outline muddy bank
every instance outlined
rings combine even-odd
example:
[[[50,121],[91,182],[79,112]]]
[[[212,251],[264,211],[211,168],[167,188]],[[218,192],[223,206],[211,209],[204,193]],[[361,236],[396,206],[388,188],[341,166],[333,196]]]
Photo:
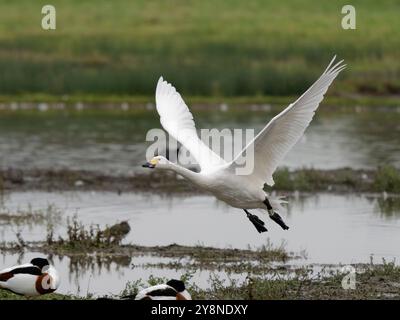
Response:
[[[0,170],[0,187],[6,191],[27,191],[32,190],[55,191],[108,191],[117,192],[148,191],[157,188],[157,192],[162,192],[166,193],[173,192],[183,192],[192,193],[197,192],[194,186],[188,184],[174,174],[160,172],[142,173],[138,173],[124,176],[120,175],[117,176],[107,175],[97,171],[71,170],[24,170],[8,169],[6,170]]]
[[[130,175],[122,175],[114,176],[95,171],[53,170],[17,170],[12,168],[0,170],[0,190],[9,191],[41,190],[48,191],[61,191],[65,190],[86,191],[109,191],[121,193],[126,192],[146,192],[156,189],[158,193],[197,193],[202,192],[174,173],[164,172],[135,173]],[[342,193],[347,192],[379,192],[400,193],[400,170],[390,166],[384,166],[375,170],[356,170],[348,168],[329,170],[305,169],[290,171],[286,168],[280,169],[274,174],[275,183],[273,190],[284,191],[329,191]],[[272,190],[268,186],[266,190]]]

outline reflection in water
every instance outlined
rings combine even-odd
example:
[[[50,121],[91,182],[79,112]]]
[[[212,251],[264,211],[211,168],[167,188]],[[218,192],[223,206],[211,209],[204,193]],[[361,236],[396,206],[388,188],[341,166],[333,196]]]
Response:
[[[134,170],[141,170],[140,166],[145,156],[146,149],[151,143],[145,141],[148,129],[161,128],[155,111],[149,112],[124,112],[105,113],[85,112],[78,114],[64,112],[54,113],[7,113],[0,116],[0,168],[12,167],[26,169],[32,168],[51,169],[60,168],[98,170],[109,174],[128,173]],[[390,164],[400,167],[400,146],[398,142],[400,131],[400,113],[394,112],[369,111],[357,113],[328,112],[322,108],[317,114],[303,138],[288,155],[283,164],[291,168],[307,167],[324,168],[350,167],[355,168],[375,168],[383,163]],[[194,112],[199,128],[237,129],[244,128],[253,128],[259,130],[277,113],[269,111],[233,110],[225,114],[215,110],[204,112]]]
[[[92,255],[88,254],[83,256],[81,255],[77,255],[63,258],[68,261],[68,274],[69,276],[68,281],[75,284],[79,288],[81,284],[82,275],[85,274],[89,276],[89,278],[99,278],[103,277],[108,274],[112,275],[115,274],[119,274],[125,270],[130,270],[131,257],[127,256]],[[61,262],[63,257],[60,256],[59,259]]]
[[[40,209],[33,209],[28,205],[27,209],[22,209],[18,208],[15,210],[11,211],[2,205],[0,205],[0,225],[20,227],[25,226],[32,230],[33,227],[37,225],[42,225],[49,229],[55,227],[61,223],[61,211],[52,204],[49,204],[46,208]]]
[[[376,202],[380,209],[376,211],[378,211],[386,217],[389,218],[400,218],[400,197],[386,197],[388,198],[383,197],[379,197]]]
[[[80,270],[90,270],[94,272],[96,267],[99,272],[106,271],[110,271],[111,265],[114,264],[119,267],[126,267],[130,266],[132,257],[125,255],[85,255],[83,256],[79,255],[71,256],[70,259],[69,268],[71,273],[75,272],[78,274]]]

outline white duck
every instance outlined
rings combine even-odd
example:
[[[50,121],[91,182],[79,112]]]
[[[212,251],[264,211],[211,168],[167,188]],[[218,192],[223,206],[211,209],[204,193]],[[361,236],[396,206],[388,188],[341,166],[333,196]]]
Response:
[[[248,209],[260,209],[267,210],[271,219],[287,231],[288,227],[276,211],[280,211],[282,201],[278,198],[272,198],[263,190],[265,182],[270,186],[274,186],[273,174],[281,161],[302,136],[312,119],[327,90],[340,71],[344,69],[343,60],[335,64],[335,56],[324,72],[312,86],[299,98],[271,120],[232,162],[226,162],[204,144],[198,137],[193,117],[187,106],[175,88],[160,77],[156,90],[156,105],[161,124],[166,131],[186,148],[197,161],[201,169],[199,174],[169,161],[164,157],[158,155],[142,166],[163,170],[171,170],[181,175],[201,189],[211,192],[215,197],[234,207],[243,209],[249,219],[260,233],[266,231],[264,222],[255,215],[249,213]],[[246,150],[254,150],[254,168],[252,173],[248,175],[238,175],[236,170],[239,166],[236,160],[246,153]]]
[[[135,296],[135,300],[192,300],[191,296],[187,290],[186,290],[184,282],[177,280],[173,279],[164,284],[156,285],[142,290]]]
[[[57,270],[49,264],[48,260],[43,258],[33,258],[30,263],[14,266],[0,271],[0,289],[6,289],[18,294],[28,296],[37,296],[54,292],[58,287],[60,283],[60,279]]]

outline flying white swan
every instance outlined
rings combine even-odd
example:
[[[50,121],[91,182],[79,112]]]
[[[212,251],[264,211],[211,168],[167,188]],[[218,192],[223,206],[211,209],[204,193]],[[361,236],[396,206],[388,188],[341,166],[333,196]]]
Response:
[[[271,120],[261,131],[241,152],[232,162],[226,162],[204,144],[198,137],[193,117],[187,106],[180,95],[171,84],[160,78],[157,84],[156,93],[156,107],[159,114],[161,124],[166,131],[186,148],[199,164],[201,171],[197,173],[171,162],[163,156],[156,156],[146,163],[143,167],[174,171],[204,190],[211,192],[215,197],[234,207],[243,209],[251,221],[260,233],[266,231],[265,223],[255,215],[249,213],[248,209],[260,209],[267,210],[271,219],[287,230],[288,228],[278,213],[282,202],[279,198],[272,198],[263,190],[265,182],[270,186],[274,186],[273,174],[281,161],[302,136],[312,119],[328,88],[336,77],[346,66],[342,64],[343,60],[334,64],[335,56],[324,72],[312,86],[299,98]],[[251,148],[254,152],[254,169],[250,175],[238,175],[236,170],[239,166],[236,160],[247,152]]]

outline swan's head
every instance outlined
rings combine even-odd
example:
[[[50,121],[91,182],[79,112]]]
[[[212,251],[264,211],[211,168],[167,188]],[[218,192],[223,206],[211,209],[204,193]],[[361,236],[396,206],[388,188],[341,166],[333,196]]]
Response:
[[[150,161],[143,165],[142,166],[142,167],[154,169],[154,168],[165,169],[169,168],[170,161],[165,158],[166,157],[160,156],[155,156],[155,157],[150,160]]]

